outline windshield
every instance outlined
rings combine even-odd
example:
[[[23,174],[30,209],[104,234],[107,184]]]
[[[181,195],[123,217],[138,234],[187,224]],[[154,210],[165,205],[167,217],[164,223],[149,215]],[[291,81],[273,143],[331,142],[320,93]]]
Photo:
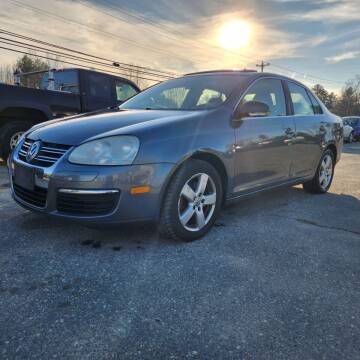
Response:
[[[132,98],[120,106],[121,109],[138,109],[161,110],[199,110],[216,108],[222,105],[227,99],[236,86],[240,83],[241,76],[232,74],[225,75],[208,75],[190,76],[167,81],[146,90]]]

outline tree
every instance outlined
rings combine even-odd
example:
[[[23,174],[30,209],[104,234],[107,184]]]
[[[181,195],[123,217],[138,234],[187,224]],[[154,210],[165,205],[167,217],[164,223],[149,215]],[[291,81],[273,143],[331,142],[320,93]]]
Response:
[[[338,99],[337,98],[336,94],[332,92],[330,93],[321,85],[320,84],[316,84],[312,89],[317,96],[324,104],[330,111],[335,111]]]
[[[14,76],[13,74],[13,70],[11,65],[3,65],[1,66],[0,67],[0,83],[11,84],[13,83]]]
[[[321,85],[320,84],[316,84],[312,89],[313,91],[320,100],[325,104],[327,102],[329,95],[328,91]]]
[[[19,58],[16,62],[14,66],[14,70],[16,70],[20,72],[20,73],[24,73],[38,71],[45,71],[50,69],[50,63],[46,62],[41,59],[34,56],[23,55],[23,56]]]
[[[14,66],[14,72],[20,73],[20,74],[24,73],[28,73],[40,71],[46,71],[50,69],[50,63],[44,61],[40,58],[33,56],[24,55],[18,59]],[[22,86],[38,88],[42,77],[42,74],[33,74],[21,76],[20,81]]]
[[[338,102],[338,98],[336,94],[333,92],[332,92],[328,94],[327,105],[326,105],[330,111],[336,111],[336,107]]]

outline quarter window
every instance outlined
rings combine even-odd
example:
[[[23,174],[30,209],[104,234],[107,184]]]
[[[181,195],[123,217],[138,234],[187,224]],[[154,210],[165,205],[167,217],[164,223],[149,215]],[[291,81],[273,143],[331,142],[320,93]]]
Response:
[[[294,115],[304,115],[302,116],[314,115],[314,109],[309,97],[305,89],[301,86],[295,84],[291,82],[288,83],[292,102],[293,103]]]
[[[309,91],[308,90],[308,94],[310,98],[313,108],[315,114],[323,114],[322,108],[321,107],[319,103],[313,94]]]
[[[285,98],[282,85],[281,80],[275,79],[264,79],[256,82],[245,94],[241,103],[245,103],[251,101],[256,101],[264,103],[268,105],[270,112],[269,116],[286,116],[286,111]]]

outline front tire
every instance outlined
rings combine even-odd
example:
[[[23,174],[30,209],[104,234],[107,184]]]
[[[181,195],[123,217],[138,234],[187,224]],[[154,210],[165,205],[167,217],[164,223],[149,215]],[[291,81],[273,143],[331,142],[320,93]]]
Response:
[[[201,237],[207,233],[215,221],[219,213],[221,207],[223,195],[223,191],[221,179],[216,169],[209,163],[201,160],[191,159],[184,164],[174,175],[169,186],[166,191],[159,222],[159,232],[164,237],[176,240],[192,241]]]
[[[0,156],[3,160],[7,159],[11,152],[16,146],[17,142],[24,132],[28,130],[32,126],[32,122],[22,121],[11,121],[6,124],[0,128],[0,136],[1,142],[0,140],[1,147],[0,152]]]
[[[310,182],[303,183],[303,187],[306,192],[313,193],[322,194],[327,192],[331,185],[333,179],[335,166],[335,157],[333,151],[327,149],[322,156],[314,178]]]

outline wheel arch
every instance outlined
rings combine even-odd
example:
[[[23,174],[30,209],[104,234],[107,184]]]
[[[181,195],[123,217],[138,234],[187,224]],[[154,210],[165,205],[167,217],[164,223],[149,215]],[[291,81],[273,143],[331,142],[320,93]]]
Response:
[[[46,113],[42,110],[33,108],[18,106],[14,106],[12,107],[8,107],[1,110],[0,115],[0,126],[4,125],[9,122],[14,121],[24,121],[31,122],[35,124],[48,120],[49,118]]]
[[[336,145],[334,143],[330,143],[330,145],[329,143],[325,149],[325,151],[327,150],[331,150],[333,152],[334,156],[335,163],[337,161],[338,157],[338,151]]]
[[[163,204],[164,198],[169,185],[173,177],[186,162],[192,159],[202,160],[207,162],[211,164],[218,172],[220,176],[223,188],[223,197],[222,202],[224,203],[226,199],[228,190],[228,182],[229,180],[228,173],[225,166],[220,157],[210,152],[206,151],[196,151],[190,154],[189,154],[180,160],[174,167],[167,177],[165,184],[162,189],[160,195],[160,202],[159,215]]]

